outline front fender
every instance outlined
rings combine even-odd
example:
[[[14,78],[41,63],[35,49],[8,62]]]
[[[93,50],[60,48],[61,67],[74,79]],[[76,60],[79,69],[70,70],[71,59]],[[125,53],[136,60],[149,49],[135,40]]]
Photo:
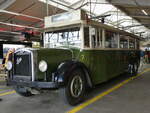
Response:
[[[88,87],[92,87],[92,83],[88,69],[83,63],[76,61],[66,61],[64,62],[59,65],[55,74],[55,80],[57,80],[58,84],[60,84],[58,85],[62,87],[66,85],[67,85],[69,77],[70,77],[70,73],[75,69],[80,68],[83,72],[85,76]]]

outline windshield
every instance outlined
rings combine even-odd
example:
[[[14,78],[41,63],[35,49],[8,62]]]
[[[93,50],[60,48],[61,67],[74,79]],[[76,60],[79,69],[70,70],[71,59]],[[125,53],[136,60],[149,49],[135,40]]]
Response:
[[[49,32],[45,33],[45,39],[44,37],[45,41],[44,39],[45,45],[45,47],[49,48],[64,47],[71,47],[69,46],[73,47],[77,47],[80,48],[81,46],[80,30],[80,28],[78,27],[74,28],[67,29],[61,30],[59,30],[51,32]]]

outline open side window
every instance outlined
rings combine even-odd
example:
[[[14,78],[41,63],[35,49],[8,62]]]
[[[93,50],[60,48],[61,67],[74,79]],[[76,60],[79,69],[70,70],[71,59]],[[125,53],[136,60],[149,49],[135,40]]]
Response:
[[[136,49],[139,49],[140,47],[140,41],[136,39]]]
[[[128,46],[128,40],[127,36],[121,35],[120,36],[120,48],[123,48],[121,49],[126,48],[127,50]]]
[[[97,29],[97,47],[102,47],[102,29]]]
[[[89,27],[84,27],[84,46],[85,48],[89,48],[90,47],[89,34]]]
[[[105,47],[108,48],[118,48],[118,38],[117,33],[115,33],[111,31],[106,31],[105,36]]]
[[[88,39],[90,46],[89,44],[90,48],[98,48],[102,47],[102,29],[94,27],[89,27],[89,41]],[[87,36],[87,34],[84,35]],[[87,41],[87,39],[84,40]],[[86,46],[86,41],[85,44]],[[85,38],[86,38],[86,37],[85,36]]]
[[[96,30],[97,32],[96,28],[92,27],[90,27],[90,47],[92,48],[96,48],[97,46],[97,37]]]
[[[131,49],[135,49],[135,40],[131,38],[129,40],[129,48]]]
[[[84,27],[84,47],[87,48],[95,48],[97,45],[97,38],[96,29],[92,27]]]

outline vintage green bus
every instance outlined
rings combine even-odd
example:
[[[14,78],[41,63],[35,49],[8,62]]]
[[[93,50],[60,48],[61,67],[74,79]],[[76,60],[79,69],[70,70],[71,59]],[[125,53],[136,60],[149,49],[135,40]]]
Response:
[[[138,70],[140,58],[139,49],[139,41],[140,37],[124,31],[117,29],[96,21],[88,19],[85,11],[81,10],[76,10],[78,11],[68,12],[51,16],[45,18],[45,27],[43,31],[43,36],[44,48],[35,49],[31,48],[20,49],[15,52],[13,56],[13,60],[8,62],[7,67],[10,74],[9,78],[10,84],[14,86],[14,88],[18,94],[25,96],[29,96],[33,94],[35,90],[40,91],[46,89],[59,89],[62,94],[69,104],[75,105],[82,101],[84,97],[87,88],[91,88],[96,85],[109,80],[121,74],[122,73],[127,72],[132,75],[136,74]]]

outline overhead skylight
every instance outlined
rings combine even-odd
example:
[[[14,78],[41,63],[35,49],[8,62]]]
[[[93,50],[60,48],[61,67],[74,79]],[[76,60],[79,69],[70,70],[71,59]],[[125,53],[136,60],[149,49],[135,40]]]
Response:
[[[79,2],[81,0],[64,0],[67,2],[71,4],[73,4]]]
[[[105,14],[105,13],[114,9],[117,9],[115,7],[111,5],[101,4],[91,4],[91,6],[89,5],[87,5],[81,8],[88,10],[89,12],[90,10],[90,6],[91,8],[91,12],[97,15],[100,15]]]
[[[48,3],[54,6],[64,10],[66,11],[75,10],[81,8],[89,12],[90,12],[96,16],[104,16],[105,18],[105,24],[112,25],[110,26],[118,27],[120,29],[127,30],[127,31],[135,33],[135,32],[139,33],[138,32],[146,31],[146,32],[142,34],[146,36],[148,32],[147,33],[148,29],[140,24],[140,23],[128,16],[126,14],[119,10],[117,8],[110,4],[105,0],[48,0]],[[140,10],[146,15],[147,12],[144,10]],[[47,0],[40,0],[38,1],[45,2],[45,4]],[[61,5],[62,4],[64,5]]]

